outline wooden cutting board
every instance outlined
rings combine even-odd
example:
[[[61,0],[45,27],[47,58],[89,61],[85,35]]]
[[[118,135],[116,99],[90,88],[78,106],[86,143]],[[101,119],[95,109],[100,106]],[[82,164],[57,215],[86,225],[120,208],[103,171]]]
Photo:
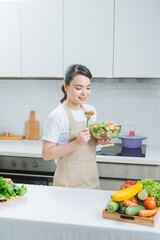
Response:
[[[39,121],[36,121],[35,118],[35,111],[31,111],[30,114],[30,120],[26,122],[25,127],[25,138],[27,139],[38,140],[39,138]]]
[[[25,136],[19,135],[15,135],[11,137],[0,136],[0,139],[13,140],[20,140],[24,139]]]
[[[158,218],[160,211],[160,207],[156,208],[158,209],[157,213],[153,216],[147,218],[138,216],[129,216],[125,214],[123,214],[116,212],[110,213],[112,212],[107,211],[107,209],[104,209],[103,212],[103,218],[115,220],[127,222],[137,224],[153,227],[154,227],[158,219]]]

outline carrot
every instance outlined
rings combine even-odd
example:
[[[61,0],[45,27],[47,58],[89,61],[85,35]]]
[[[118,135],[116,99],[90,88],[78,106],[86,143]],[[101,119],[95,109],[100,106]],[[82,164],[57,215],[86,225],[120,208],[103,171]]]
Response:
[[[124,200],[123,202],[123,206],[124,205],[127,207],[131,206],[138,205],[138,204],[131,202],[133,201],[128,200]]]
[[[94,112],[92,111],[88,111],[84,113],[87,114],[94,115]]]
[[[157,211],[157,209],[153,209],[155,210],[140,210],[138,213],[139,216],[142,217],[149,217],[155,215]]]

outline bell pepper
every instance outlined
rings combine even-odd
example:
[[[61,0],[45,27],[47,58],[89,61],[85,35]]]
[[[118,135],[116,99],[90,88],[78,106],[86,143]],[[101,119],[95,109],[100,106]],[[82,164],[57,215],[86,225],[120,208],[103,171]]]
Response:
[[[124,188],[128,188],[136,184],[138,182],[129,180],[127,181],[121,186],[121,190],[126,189]]]
[[[123,190],[127,188],[131,187],[131,185],[125,183],[121,186],[121,190]]]

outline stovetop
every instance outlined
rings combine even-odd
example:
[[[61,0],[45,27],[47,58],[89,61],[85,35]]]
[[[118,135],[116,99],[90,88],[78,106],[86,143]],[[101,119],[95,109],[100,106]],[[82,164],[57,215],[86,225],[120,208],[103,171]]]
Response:
[[[146,145],[142,145],[141,148],[128,148],[122,147],[122,144],[116,143],[114,147],[109,147],[105,148],[104,146],[104,148],[102,147],[101,151],[97,151],[96,154],[96,155],[100,155],[115,156],[136,157],[145,157],[146,153]]]

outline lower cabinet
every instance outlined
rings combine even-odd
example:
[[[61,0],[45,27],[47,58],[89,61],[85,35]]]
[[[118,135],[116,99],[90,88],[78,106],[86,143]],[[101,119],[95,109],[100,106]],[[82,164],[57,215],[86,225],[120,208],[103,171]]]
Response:
[[[125,181],[130,180],[139,180],[143,178],[152,178],[156,180],[156,181],[160,181],[160,166],[158,165],[148,165],[132,164],[112,163],[97,162],[100,181],[100,188],[103,190],[120,190],[120,187]]]
[[[125,182],[125,179],[118,179],[102,178],[100,176],[100,189],[103,190],[111,190],[115,191],[113,190],[117,191],[120,190],[121,185]]]

